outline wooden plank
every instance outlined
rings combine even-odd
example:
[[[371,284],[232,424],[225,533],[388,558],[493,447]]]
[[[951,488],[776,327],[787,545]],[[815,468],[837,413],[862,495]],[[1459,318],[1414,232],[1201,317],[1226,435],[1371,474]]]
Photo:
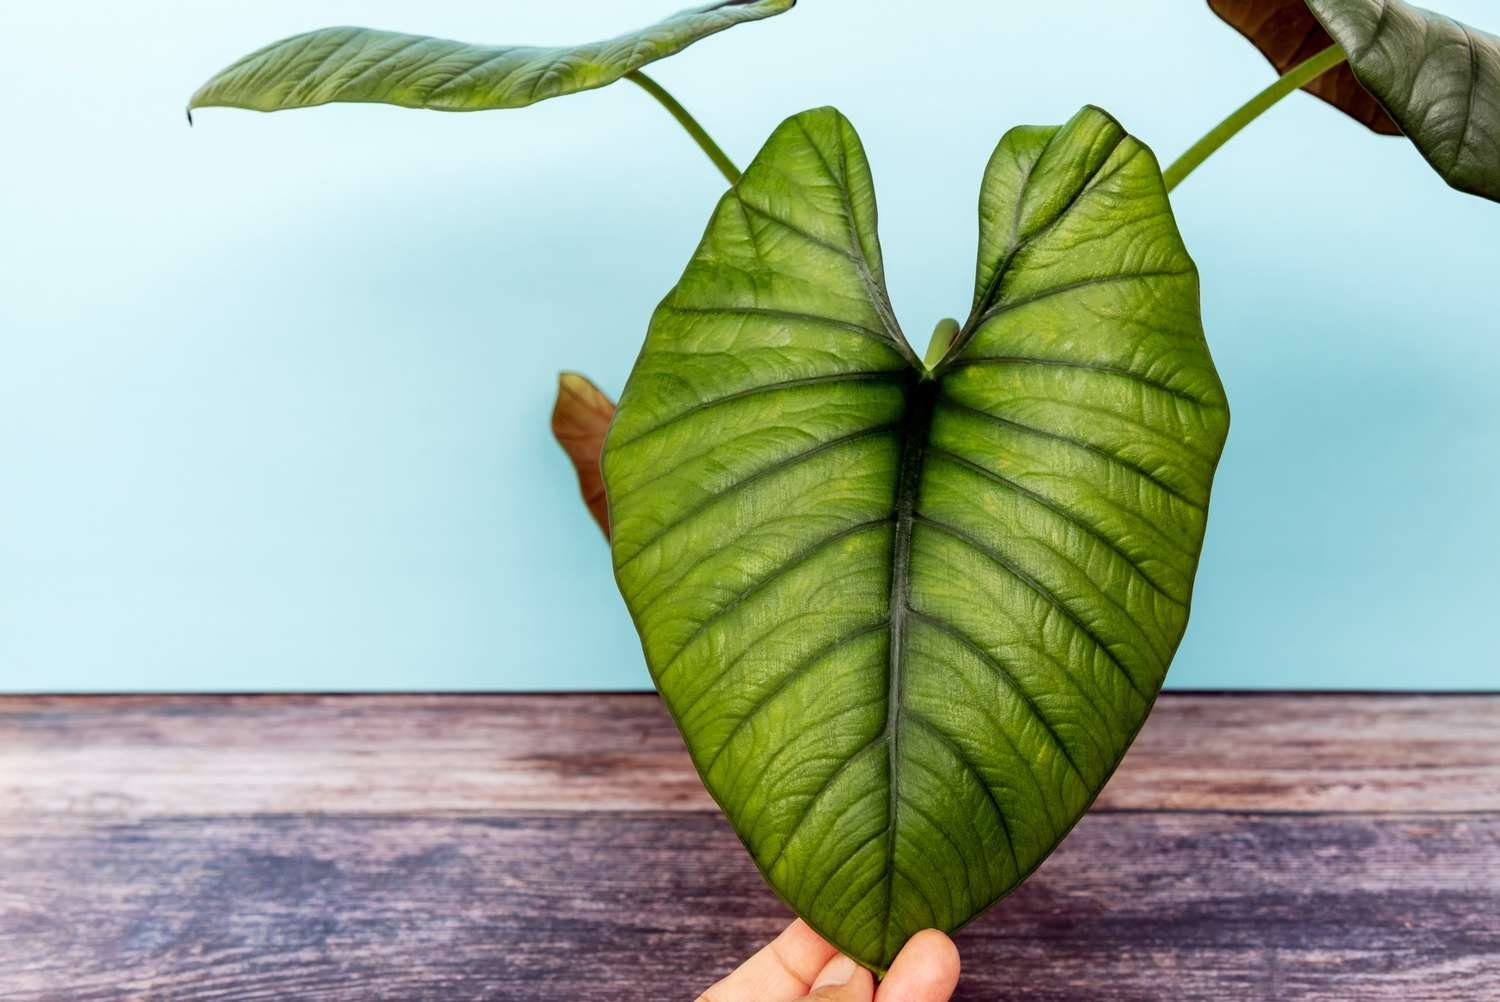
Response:
[[[552,695],[0,697],[0,801],[30,813],[85,814],[124,818],[182,814],[446,812],[513,810],[715,810],[688,760],[683,744],[654,693],[581,697]]]
[[[409,818],[353,815],[167,818],[121,823],[30,818],[0,822],[0,1000],[331,1000],[685,1000],[762,944],[789,919],[721,819],[693,811]],[[1480,1000],[1500,996],[1500,815],[1480,814],[1413,817],[1109,813],[1090,815],[1023,889],[957,936],[966,969],[959,999],[1096,1000]]]
[[[653,695],[583,696],[268,696],[0,697],[0,1000],[206,999],[686,999],[770,937],[788,918],[702,790],[670,721]],[[1500,999],[1500,713],[1498,696],[1169,695],[1165,696],[1115,780],[1064,846],[1013,897],[959,935],[966,971],[960,999]]]
[[[414,813],[601,810],[713,810],[668,716],[653,694],[617,694],[582,697],[553,695],[0,697],[0,803],[7,811],[129,819],[168,815],[232,816],[255,813]],[[1101,809],[1365,811],[1500,811],[1500,696],[1342,695],[1166,695],[1097,805]]]

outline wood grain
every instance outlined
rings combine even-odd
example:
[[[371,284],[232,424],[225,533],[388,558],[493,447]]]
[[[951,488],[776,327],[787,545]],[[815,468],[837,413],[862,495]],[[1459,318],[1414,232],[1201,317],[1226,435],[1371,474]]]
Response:
[[[660,703],[646,695],[490,696],[0,697],[0,1000],[211,999],[686,1000],[774,934],[789,918],[705,796]],[[961,1000],[1500,999],[1500,696],[1166,696],[1095,809],[1027,885],[957,936],[965,966]]]
[[[692,768],[673,725],[654,694],[604,695],[230,696],[0,697],[0,803],[24,812],[128,818],[186,814],[430,812],[512,810],[716,810]],[[1500,698],[1492,696],[1178,695],[1165,695],[1096,806],[1100,808],[1335,811],[1500,810]]]

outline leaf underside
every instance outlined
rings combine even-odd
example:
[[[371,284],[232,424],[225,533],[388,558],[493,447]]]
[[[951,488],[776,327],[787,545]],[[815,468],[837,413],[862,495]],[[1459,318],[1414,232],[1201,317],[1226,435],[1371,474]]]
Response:
[[[652,62],[670,56],[705,37],[734,26],[789,11],[796,0],[725,0],[675,14],[647,28],[604,41],[564,47],[474,45],[445,39],[355,27],[325,28],[283,39],[246,56],[214,76],[190,98],[189,109],[221,105],[269,112],[337,102],[370,102],[443,111],[469,111],[523,107],[542,100],[604,86]]]
[[[616,409],[614,404],[592,381],[577,373],[565,372],[560,375],[558,390],[551,419],[551,426],[554,436],[574,466],[579,482],[580,493],[593,518],[607,538],[609,534],[608,513],[600,463],[603,444]]]
[[[1304,87],[1378,133],[1407,135],[1437,173],[1454,188],[1500,202],[1500,39],[1436,13],[1396,0],[1208,0],[1211,9],[1253,43],[1281,74],[1336,42],[1345,50],[1349,61]]]
[[[1331,46],[1333,41],[1303,0],[1208,0],[1210,8],[1222,19],[1251,41],[1281,75],[1294,67]],[[1399,135],[1400,131],[1377,99],[1358,82],[1351,67],[1346,63],[1321,75],[1303,88],[1380,134]]]
[[[1357,80],[1374,95],[1440,176],[1456,189],[1500,202],[1500,39],[1446,17],[1396,0],[1305,0],[1328,34],[1344,48]]]
[[[788,119],[720,203],[684,276],[658,308],[604,447],[616,576],[641,636],[648,665],[704,780],[773,888],[818,931],[865,966],[882,972],[910,934],[927,927],[953,930],[1016,886],[1053,849],[1098,793],[1147,715],[1184,628],[1214,470],[1228,426],[1227,406],[1200,329],[1196,272],[1177,232],[1154,156],[1106,114],[1090,107],[1061,128],[1015,128],[1001,140],[982,180],[977,284],[971,316],[933,371],[924,370],[896,324],[885,288],[870,170],[851,124],[830,108]]]

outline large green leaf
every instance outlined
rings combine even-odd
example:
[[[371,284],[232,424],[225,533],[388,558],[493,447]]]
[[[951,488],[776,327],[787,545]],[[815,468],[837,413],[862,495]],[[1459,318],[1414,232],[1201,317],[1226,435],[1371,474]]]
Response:
[[[358,27],[339,27],[317,30],[278,41],[246,56],[213,77],[191,97],[188,107],[224,106],[273,111],[339,102],[371,102],[446,111],[467,111],[522,107],[546,99],[604,86],[649,63],[674,54],[702,38],[741,23],[758,20],[789,10],[796,0],[722,0],[707,6],[685,10],[647,28],[604,41],[566,47],[488,46]]]
[[[650,669],[705,781],[772,886],[819,931],[863,964],[881,971],[909,935],[927,926],[953,930],[1017,885],[1059,842],[1107,780],[1148,713],[1184,628],[1213,476],[1229,417],[1200,326],[1196,271],[1179,238],[1154,156],[1105,113],[1089,107],[1061,128],[1016,128],[1001,140],[982,180],[977,282],[971,315],[934,369],[924,369],[898,328],[885,289],[871,176],[853,127],[831,108],[806,112],[783,123],[719,205],[684,276],[658,308],[604,448],[617,580],[635,619]]]

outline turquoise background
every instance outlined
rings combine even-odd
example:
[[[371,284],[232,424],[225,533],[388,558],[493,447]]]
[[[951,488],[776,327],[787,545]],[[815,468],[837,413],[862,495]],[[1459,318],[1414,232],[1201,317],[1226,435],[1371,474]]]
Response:
[[[348,22],[491,41],[583,41],[652,21],[675,1],[265,0],[0,5],[3,184],[0,199],[0,688],[15,690],[619,688],[649,684],[601,542],[546,427],[557,369],[579,367],[618,392],[654,304],[674,282],[699,236],[722,181],[669,118],[628,84],[512,112],[454,115],[347,106],[271,116],[207,109],[189,130],[181,109],[193,87],[240,53],[286,33]],[[1490,688],[1499,677],[1491,635],[1500,609],[1500,320],[1500,206],[1450,192],[1403,141],[1376,137],[1307,96],[1293,96],[1182,186],[1173,202],[1203,275],[1204,321],[1234,409],[1188,636],[1169,678],[1176,687]],[[875,170],[892,297],[909,332],[963,310],[970,296],[978,178],[992,146],[1011,124],[1061,122],[1083,102],[1103,104],[1168,160],[1271,77],[1261,57],[1193,0],[1028,3],[807,0],[790,14],[711,39],[655,70],[743,164],[778,120],[812,104],[837,104],[859,127]],[[1488,0],[1447,0],[1447,12],[1493,30],[1500,22]]]

